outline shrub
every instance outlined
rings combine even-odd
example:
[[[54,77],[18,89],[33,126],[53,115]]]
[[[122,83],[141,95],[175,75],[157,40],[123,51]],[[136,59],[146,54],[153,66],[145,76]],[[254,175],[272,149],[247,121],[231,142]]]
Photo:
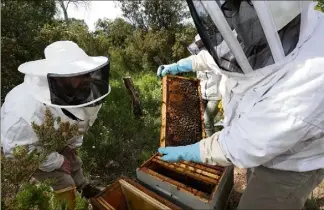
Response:
[[[38,210],[62,209],[66,209],[66,205],[55,198],[54,193],[50,186],[56,180],[49,180],[45,182],[37,184],[33,184],[29,183],[33,174],[50,153],[66,146],[69,139],[78,135],[83,135],[78,131],[78,127],[75,123],[71,125],[69,122],[62,122],[60,118],[54,118],[48,107],[45,112],[45,119],[43,124],[39,125],[32,123],[33,128],[39,140],[35,147],[25,146],[18,146],[14,148],[13,157],[5,157],[3,153],[1,153],[1,184],[2,200],[1,205],[3,209],[14,210],[18,209],[31,210],[40,209]],[[79,203],[79,209],[86,205],[84,200],[78,197]],[[58,125],[58,130],[53,126],[56,124]]]

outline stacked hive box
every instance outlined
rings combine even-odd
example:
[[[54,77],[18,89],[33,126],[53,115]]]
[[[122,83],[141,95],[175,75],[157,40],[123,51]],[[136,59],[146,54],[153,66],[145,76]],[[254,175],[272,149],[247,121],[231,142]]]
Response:
[[[129,179],[125,178],[121,178],[109,186],[99,195],[91,199],[91,203],[94,210],[141,210],[145,209],[150,210],[180,210],[181,208],[171,203],[165,199],[135,182]]]
[[[224,209],[229,195],[233,185],[233,167],[224,167],[210,166],[184,161],[177,163],[170,163],[162,161],[159,154],[156,154],[137,169],[137,178],[146,186],[171,200],[175,203],[185,208],[200,209]],[[200,92],[199,80],[175,76],[165,76],[163,80],[162,124],[161,129],[160,146],[181,146],[195,143],[204,138],[203,107]]]

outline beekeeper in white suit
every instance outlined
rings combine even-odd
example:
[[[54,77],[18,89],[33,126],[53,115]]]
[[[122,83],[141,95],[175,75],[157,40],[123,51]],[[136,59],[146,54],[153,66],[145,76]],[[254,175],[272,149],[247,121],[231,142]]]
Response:
[[[198,31],[206,47],[212,56],[201,57],[197,56],[186,64],[196,71],[212,68],[216,69],[220,68],[222,73],[226,78],[225,91],[222,96],[225,117],[223,130],[195,144],[185,146],[160,148],[159,152],[164,155],[163,159],[167,161],[187,160],[222,166],[234,165],[241,168],[248,168],[249,174],[247,186],[237,209],[302,209],[308,196],[317,185],[323,180],[324,156],[324,49],[323,35],[324,31],[324,20],[323,13],[313,10],[316,3],[305,1],[226,1],[221,3],[214,1],[197,1],[187,0],[190,11]],[[190,68],[181,68],[184,72]]]
[[[36,135],[31,126],[32,122],[41,125],[44,121],[45,108],[49,108],[53,115],[73,124],[77,123],[82,132],[86,132],[89,127],[93,124],[101,107],[103,100],[110,93],[109,78],[109,59],[106,57],[89,57],[76,43],[69,41],[59,41],[51,44],[45,48],[45,59],[27,62],[19,66],[18,70],[25,74],[24,82],[11,90],[7,95],[1,110],[1,138],[5,156],[12,156],[14,147],[20,145],[26,145],[32,148],[38,140]],[[70,140],[69,144],[61,151],[54,152],[49,155],[46,160],[39,168],[33,176],[40,181],[47,179],[55,179],[54,190],[59,191],[74,186],[83,193],[82,195],[87,198],[94,196],[99,190],[87,183],[82,171],[82,162],[76,153],[76,148],[82,145],[83,135]]]

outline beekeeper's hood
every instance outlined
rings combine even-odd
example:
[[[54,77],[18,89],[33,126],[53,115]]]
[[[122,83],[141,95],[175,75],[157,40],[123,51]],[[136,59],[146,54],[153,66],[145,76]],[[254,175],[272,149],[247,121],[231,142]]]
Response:
[[[244,74],[254,71],[273,64],[279,63],[290,53],[294,50],[298,42],[301,22],[301,10],[303,3],[300,1],[263,1],[259,0],[253,1],[231,0],[224,1],[214,0],[207,1],[203,0],[187,0],[191,14],[204,45],[213,57],[217,65],[225,72],[236,72]]]
[[[194,42],[190,44],[187,48],[189,52],[193,55],[197,55],[200,51],[202,47],[203,48],[204,47],[201,39],[199,34],[197,34],[194,39]]]
[[[18,70],[26,75],[24,82],[28,88],[26,91],[30,91],[37,100],[49,106],[60,108],[67,110],[81,120],[85,120],[97,114],[105,97],[110,93],[109,78],[109,74],[110,66],[108,57],[89,57],[78,45],[71,41],[58,41],[51,44],[45,48],[45,59],[27,62],[19,66]]]

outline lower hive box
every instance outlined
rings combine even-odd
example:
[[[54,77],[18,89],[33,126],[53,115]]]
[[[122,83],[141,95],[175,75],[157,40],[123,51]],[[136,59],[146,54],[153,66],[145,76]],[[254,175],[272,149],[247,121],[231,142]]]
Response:
[[[233,184],[233,167],[214,167],[183,161],[176,163],[169,163],[161,160],[159,154],[156,154],[147,161],[140,167],[136,170],[137,177],[143,184],[154,191],[159,193],[184,209],[216,209],[221,210],[225,209]]]
[[[186,209],[215,209],[224,210],[233,185],[233,167],[225,167],[211,166],[185,161],[181,161],[177,163],[164,162],[159,154],[155,154],[136,170],[137,177],[142,183],[151,189],[171,200],[178,205]],[[162,120],[160,142],[160,146],[181,146],[195,143],[205,137],[203,119],[203,109],[200,91],[199,80],[175,76],[165,76],[162,82],[163,87],[162,92],[163,97],[162,108]]]
[[[155,193],[151,191],[139,184],[129,179],[125,178],[121,178],[110,185],[99,195],[95,197],[90,199],[92,205],[94,210],[168,210],[172,210],[180,210],[181,208],[171,203]]]

